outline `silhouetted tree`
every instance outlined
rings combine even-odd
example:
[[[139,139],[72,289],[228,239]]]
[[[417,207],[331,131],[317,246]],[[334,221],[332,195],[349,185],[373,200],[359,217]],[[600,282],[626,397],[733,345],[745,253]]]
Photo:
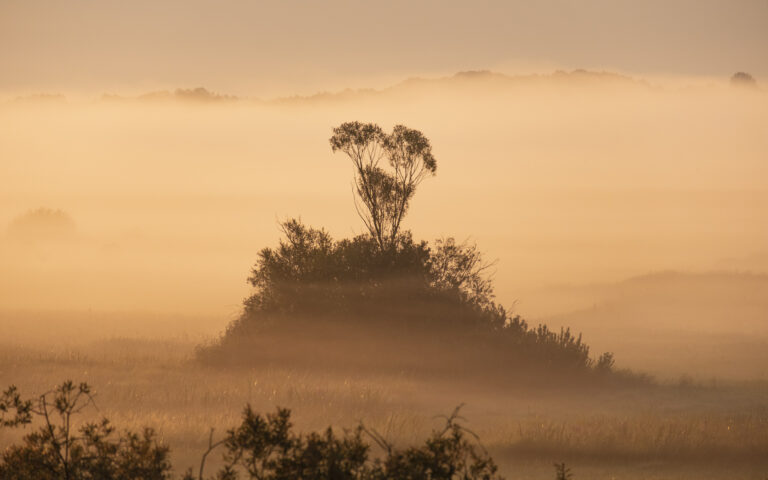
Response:
[[[73,237],[76,232],[76,226],[74,221],[70,215],[63,211],[46,208],[37,208],[15,218],[9,225],[8,232],[11,238],[28,241],[62,240]]]
[[[36,401],[22,400],[16,388],[12,386],[0,396],[0,412],[2,416],[2,426],[9,427],[30,424],[36,418],[41,419],[43,424],[39,429],[25,436],[21,444],[8,447],[0,456],[0,477],[4,480],[72,480],[79,479],[120,480],[166,480],[170,478],[171,465],[168,459],[169,448],[158,444],[154,431],[148,428],[139,433],[127,432],[119,437],[114,434],[115,430],[107,419],[86,423],[76,430],[72,418],[94,402],[90,386],[84,383],[77,385],[67,380],[50,392],[40,395]],[[11,418],[5,416],[13,411]]]
[[[294,432],[289,409],[277,408],[275,413],[262,416],[246,405],[240,424],[229,430],[224,438],[214,442],[212,430],[196,477],[190,468],[182,480],[204,480],[205,460],[216,448],[223,447],[223,466],[213,478],[220,480],[250,479],[255,480],[501,480],[494,461],[480,444],[476,435],[462,425],[458,407],[446,418],[444,427],[433,432],[423,445],[397,449],[377,432],[360,423],[357,428],[338,434],[329,426],[324,432],[304,434]],[[95,423],[86,423],[76,430],[72,425],[74,416],[94,402],[90,385],[67,381],[35,400],[23,400],[17,389],[11,386],[0,395],[0,427],[15,427],[32,423],[35,418],[41,418],[44,424],[36,431],[25,436],[22,443],[8,447],[0,455],[0,480],[170,480],[169,447],[158,445],[154,431],[145,428],[141,434],[129,432],[117,437],[107,418]],[[382,448],[381,455],[372,455],[372,444]]]
[[[465,302],[485,308],[493,306],[493,287],[491,279],[485,274],[492,264],[483,261],[481,252],[477,249],[476,245],[462,244],[457,243],[454,238],[438,239],[431,251],[429,262],[433,286],[439,289],[452,291],[458,294]]]
[[[444,429],[434,431],[423,446],[397,449],[378,433],[362,426],[338,436],[330,427],[322,433],[297,434],[292,431],[289,410],[278,408],[275,413],[261,416],[247,406],[240,425],[229,431],[225,440],[225,464],[216,477],[221,480],[237,480],[244,473],[246,479],[273,480],[408,480],[421,479],[444,480],[501,480],[493,460],[472,437],[477,437],[459,423],[458,408],[448,417]],[[371,458],[370,444],[364,440],[367,435],[385,451],[383,458]],[[193,480],[189,473],[187,479]]]
[[[429,249],[426,242],[415,243],[408,233],[399,235],[395,244],[386,251],[380,250],[375,239],[368,235],[360,235],[353,238],[336,241],[324,230],[306,226],[296,219],[282,222],[281,229],[285,236],[276,248],[266,248],[262,250],[248,280],[256,289],[255,293],[245,301],[246,316],[261,313],[305,313],[317,316],[329,313],[335,314],[357,310],[378,308],[385,293],[394,294],[394,286],[410,289],[411,293],[427,287]]]
[[[364,208],[356,202],[357,211],[370,233],[376,240],[381,250],[387,250],[395,245],[402,221],[417,187],[425,177],[436,172],[436,161],[431,152],[431,146],[428,139],[419,131],[400,125],[395,126],[391,134],[386,134],[377,124],[356,122],[347,122],[333,129],[333,135],[329,140],[334,152],[340,150],[349,156],[355,168],[355,183],[356,193]],[[389,164],[390,171],[383,169],[384,163]]]
[[[752,75],[748,73],[744,72],[736,72],[731,78],[731,84],[738,86],[747,86],[751,87],[756,86],[756,82]]]
[[[566,464],[561,462],[562,463],[555,463],[554,465],[556,472],[556,480],[572,480],[573,476],[571,469],[566,466]]]
[[[0,397],[0,427],[13,427],[30,423],[32,419],[32,402],[29,400],[23,400],[18,390],[15,386],[11,386],[4,391]]]
[[[276,352],[261,341],[273,334],[287,334],[310,347],[319,347],[318,353],[307,353],[306,358],[329,358],[328,352],[344,351],[331,346],[340,336],[378,350],[387,349],[400,360],[421,365],[450,351],[437,368],[454,369],[494,365],[497,373],[506,373],[506,364],[522,372],[522,365],[542,367],[552,372],[612,370],[612,356],[604,356],[597,365],[589,356],[589,347],[567,328],[552,332],[546,325],[529,326],[521,317],[510,317],[502,306],[494,302],[493,285],[487,271],[493,264],[485,262],[476,245],[456,242],[452,237],[432,243],[414,241],[411,232],[400,227],[418,185],[437,169],[429,141],[418,131],[399,125],[389,134],[373,123],[348,122],[334,128],[330,143],[333,150],[347,153],[355,168],[356,202],[369,233],[336,241],[325,230],[313,228],[293,219],[280,224],[284,237],[276,248],[261,249],[248,281],[256,291],[244,301],[244,313],[227,327],[226,333],[218,341],[198,349],[199,358],[210,363],[274,360],[276,353],[282,361],[302,361],[284,350]],[[420,343],[435,350],[433,357],[410,348]]]
[[[598,359],[595,365],[595,370],[604,373],[608,373],[612,371],[615,363],[614,354],[611,352],[604,352]]]

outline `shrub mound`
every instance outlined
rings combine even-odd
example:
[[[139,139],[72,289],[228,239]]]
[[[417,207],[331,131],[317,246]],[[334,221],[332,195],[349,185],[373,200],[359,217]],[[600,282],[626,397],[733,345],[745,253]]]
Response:
[[[293,366],[330,367],[336,370],[350,369],[406,370],[432,374],[509,376],[559,372],[573,379],[573,373],[604,373],[612,370],[613,355],[605,354],[595,361],[589,357],[589,347],[567,329],[555,333],[543,325],[532,327],[494,301],[493,286],[487,274],[489,266],[475,246],[457,242],[452,238],[439,240],[432,244],[416,240],[401,225],[420,182],[435,174],[438,166],[429,141],[422,132],[397,124],[389,134],[376,124],[354,121],[338,125],[329,140],[332,150],[344,154],[352,161],[356,210],[369,233],[335,241],[326,231],[306,226],[294,219],[281,224],[284,235],[277,248],[263,248],[248,280],[256,291],[246,299],[243,314],[231,324],[219,340],[198,350],[198,358],[207,364],[226,365],[268,363]]]
[[[612,354],[604,354],[596,361],[590,358],[588,346],[567,328],[555,333],[543,325],[531,326],[518,316],[511,315],[494,300],[492,281],[485,275],[490,266],[474,245],[460,244],[450,237],[431,244],[414,241],[409,231],[400,234],[392,248],[382,250],[371,235],[360,235],[350,239],[334,240],[325,230],[308,227],[295,219],[282,223],[284,237],[276,248],[262,249],[249,279],[256,292],[244,300],[244,311],[215,343],[198,348],[198,358],[205,363],[216,365],[250,365],[267,362],[282,365],[368,368],[386,370],[484,374],[567,373],[603,373],[612,370]]]

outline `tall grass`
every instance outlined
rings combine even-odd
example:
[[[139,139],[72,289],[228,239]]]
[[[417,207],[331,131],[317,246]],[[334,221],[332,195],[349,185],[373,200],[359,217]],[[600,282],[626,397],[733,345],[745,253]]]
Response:
[[[318,431],[330,425],[339,428],[353,427],[361,420],[398,446],[416,445],[436,426],[435,412],[447,411],[461,402],[467,403],[464,415],[471,421],[467,426],[479,435],[507,478],[523,478],[519,465],[539,465],[542,469],[538,478],[552,478],[552,461],[565,461],[581,477],[588,465],[642,465],[652,462],[693,467],[703,464],[768,468],[768,384],[711,387],[646,385],[577,387],[552,385],[536,388],[473,382],[458,378],[424,378],[407,372],[364,375],[272,366],[231,370],[205,368],[191,361],[194,343],[113,338],[60,352],[0,347],[0,385],[16,384],[29,395],[45,391],[65,377],[88,382],[96,388],[97,414],[109,417],[118,428],[153,427],[172,448],[172,464],[181,471],[196,465],[207,444],[209,428],[221,432],[238,423],[243,405],[250,403],[256,411],[267,412],[279,405],[292,408],[299,431]],[[1,431],[0,449],[19,440],[23,431]],[[214,457],[210,468],[218,467]]]

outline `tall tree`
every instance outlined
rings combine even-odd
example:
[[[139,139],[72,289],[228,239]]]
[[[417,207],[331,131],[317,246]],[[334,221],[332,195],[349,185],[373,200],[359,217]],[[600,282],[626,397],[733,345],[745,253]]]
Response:
[[[356,210],[369,231],[383,251],[394,247],[401,225],[417,186],[429,175],[434,175],[436,171],[436,161],[431,152],[430,142],[420,131],[400,125],[395,126],[391,134],[386,134],[377,124],[356,122],[347,122],[334,129],[330,142],[333,152],[340,150],[349,156],[355,168]],[[388,164],[388,170],[382,168]]]

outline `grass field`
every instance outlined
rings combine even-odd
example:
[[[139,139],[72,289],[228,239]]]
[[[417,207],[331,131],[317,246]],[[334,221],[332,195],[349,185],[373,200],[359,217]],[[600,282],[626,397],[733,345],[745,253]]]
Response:
[[[687,382],[617,388],[592,387],[583,389],[553,385],[543,388],[504,387],[461,379],[426,379],[405,371],[384,375],[340,375],[329,372],[288,369],[267,365],[251,369],[211,369],[193,362],[194,348],[205,335],[205,322],[185,319],[193,335],[169,335],[179,325],[153,337],[89,328],[85,319],[79,334],[65,338],[74,324],[58,332],[54,325],[48,325],[49,336],[41,333],[46,325],[5,314],[2,327],[6,334],[0,342],[0,385],[16,384],[26,395],[43,393],[64,379],[89,382],[96,390],[96,408],[87,412],[83,418],[108,417],[122,428],[154,427],[171,447],[174,466],[179,472],[198,463],[212,427],[220,434],[235,424],[246,402],[263,412],[273,410],[277,405],[292,408],[298,430],[354,427],[360,420],[397,444],[418,443],[441,422],[434,416],[447,413],[460,403],[466,404],[462,411],[469,428],[478,434],[508,479],[553,478],[552,462],[565,461],[580,478],[609,479],[725,478],[764,479],[768,472],[768,383]],[[24,430],[0,432],[0,449],[19,439]],[[138,333],[144,322],[154,323],[158,318],[137,318],[131,325]]]

